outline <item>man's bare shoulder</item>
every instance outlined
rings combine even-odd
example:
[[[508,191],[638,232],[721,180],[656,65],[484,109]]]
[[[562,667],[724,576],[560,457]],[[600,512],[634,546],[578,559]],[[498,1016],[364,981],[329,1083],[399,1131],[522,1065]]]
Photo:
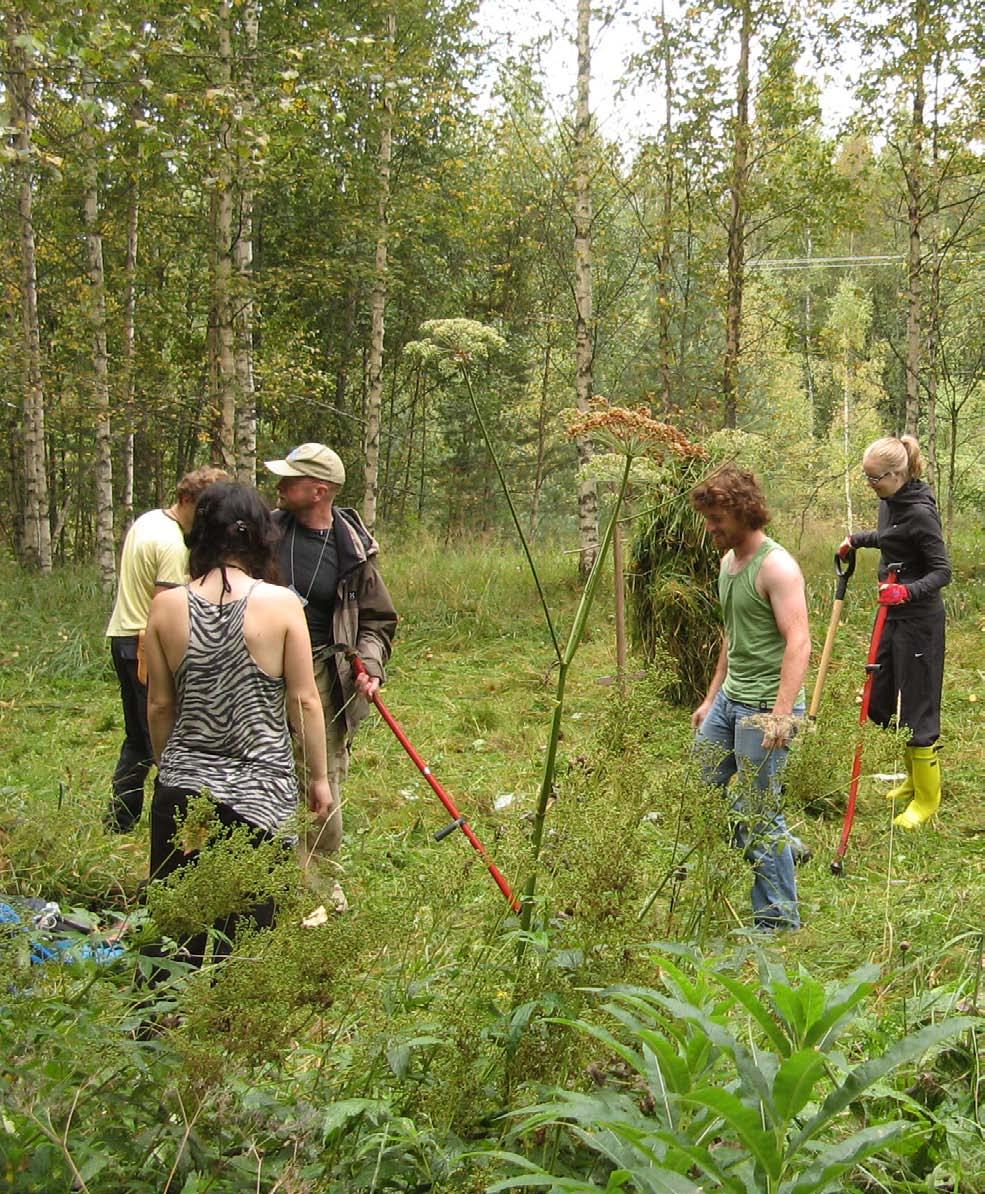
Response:
[[[789,552],[782,546],[778,545],[767,554],[760,569],[760,576],[765,586],[770,586],[776,584],[803,583],[803,574],[797,562]]]

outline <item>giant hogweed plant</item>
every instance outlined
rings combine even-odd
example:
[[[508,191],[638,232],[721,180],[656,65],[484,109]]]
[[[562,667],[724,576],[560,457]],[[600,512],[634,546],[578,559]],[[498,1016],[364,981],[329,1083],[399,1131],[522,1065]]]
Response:
[[[869,1157],[902,1148],[914,1129],[904,1122],[878,1122],[857,1128],[850,1107],[896,1069],[918,1059],[975,1023],[969,1017],[951,1018],[905,1036],[880,1055],[855,1066],[836,1047],[880,973],[875,965],[860,966],[843,984],[826,988],[802,969],[793,983],[780,966],[761,959],[759,983],[746,982],[697,960],[693,970],[659,956],[662,988],[614,987],[605,992],[603,1010],[616,1027],[584,1020],[557,1020],[597,1041],[611,1065],[590,1067],[601,1088],[591,1091],[558,1090],[550,1101],[524,1109],[514,1139],[546,1139],[552,1129],[563,1131],[562,1146],[547,1165],[512,1152],[494,1154],[516,1167],[514,1175],[488,1187],[489,1193],[527,1187],[576,1192],[630,1190],[653,1194],[689,1194],[717,1189],[736,1194],[817,1194],[844,1189],[850,1173]]]
[[[531,838],[532,867],[524,889],[521,929],[525,935],[530,929],[537,879],[537,864],[542,847],[547,810],[554,788],[567,678],[585,630],[630,479],[633,460],[643,457],[662,459],[667,453],[683,458],[704,456],[704,449],[690,442],[678,429],[653,419],[646,407],[624,408],[611,406],[604,398],[594,399],[588,412],[576,414],[569,422],[568,433],[572,439],[585,437],[620,460],[615,500],[595,561],[584,587],[567,639],[563,643],[548,605],[537,567],[517,512],[512,493],[476,397],[472,374],[473,368],[505,351],[507,342],[491,328],[467,319],[430,320],[421,326],[422,338],[407,345],[404,352],[421,366],[433,369],[445,380],[460,379],[464,384],[479,430],[491,458],[537,591],[554,652],[557,676],[553,711]]]

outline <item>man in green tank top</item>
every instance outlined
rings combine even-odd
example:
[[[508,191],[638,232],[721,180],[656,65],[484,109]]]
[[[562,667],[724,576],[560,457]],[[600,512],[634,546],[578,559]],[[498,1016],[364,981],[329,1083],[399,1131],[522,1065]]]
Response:
[[[810,637],[803,575],[794,559],[762,530],[770,518],[762,490],[754,474],[725,464],[692,492],[692,504],[703,515],[707,533],[723,553],[718,585],[725,629],[717,665],[706,695],[692,717],[706,781],[724,790],[735,775],[734,842],[754,868],[752,903],[755,927],[766,930],[800,928],[793,843],[783,817],[780,777],[797,721],[804,711],[803,683],[810,655]]]

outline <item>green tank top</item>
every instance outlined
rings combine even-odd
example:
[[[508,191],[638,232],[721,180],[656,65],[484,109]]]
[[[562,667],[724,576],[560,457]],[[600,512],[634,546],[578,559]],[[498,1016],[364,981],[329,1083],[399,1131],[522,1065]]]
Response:
[[[718,589],[729,646],[727,674],[722,688],[728,698],[742,704],[774,703],[778,689],[785,642],[777,626],[770,602],[757,592],[755,585],[762,563],[770,552],[780,547],[776,542],[767,537],[750,561],[737,574],[729,575],[728,568],[732,553],[723,558],[719,572]],[[802,692],[795,703],[803,702]]]

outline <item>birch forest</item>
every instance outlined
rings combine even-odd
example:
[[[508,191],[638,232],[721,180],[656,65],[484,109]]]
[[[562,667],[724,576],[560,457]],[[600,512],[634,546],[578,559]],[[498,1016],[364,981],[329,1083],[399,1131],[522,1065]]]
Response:
[[[586,468],[593,445],[565,438],[565,416],[597,396],[649,408],[696,440],[723,433],[756,445],[757,461],[795,504],[844,514],[847,473],[865,442],[886,431],[918,434],[946,523],[982,505],[985,355],[985,194],[981,12],[963,0],[782,4],[774,0],[710,0],[690,6],[636,5],[637,36],[619,69],[645,110],[637,130],[599,126],[592,56],[622,11],[576,0],[554,7],[558,27],[506,47],[487,33],[476,0],[227,0],[94,4],[17,0],[3,13],[0,307],[0,530],[7,553],[41,573],[64,561],[94,561],[109,588],[120,539],[135,512],[166,501],[186,468],[212,460],[245,480],[263,479],[262,460],[310,439],[332,444],[349,465],[346,499],[373,526],[419,524],[445,536],[494,532],[507,517],[461,395],[403,352],[426,319],[466,317],[496,329],[507,346],[476,378],[482,409],[534,534],[577,526],[585,569],[597,543],[599,487]],[[570,79],[548,78],[541,66],[544,43],[569,40]],[[824,111],[833,90],[841,102],[837,119]]]

